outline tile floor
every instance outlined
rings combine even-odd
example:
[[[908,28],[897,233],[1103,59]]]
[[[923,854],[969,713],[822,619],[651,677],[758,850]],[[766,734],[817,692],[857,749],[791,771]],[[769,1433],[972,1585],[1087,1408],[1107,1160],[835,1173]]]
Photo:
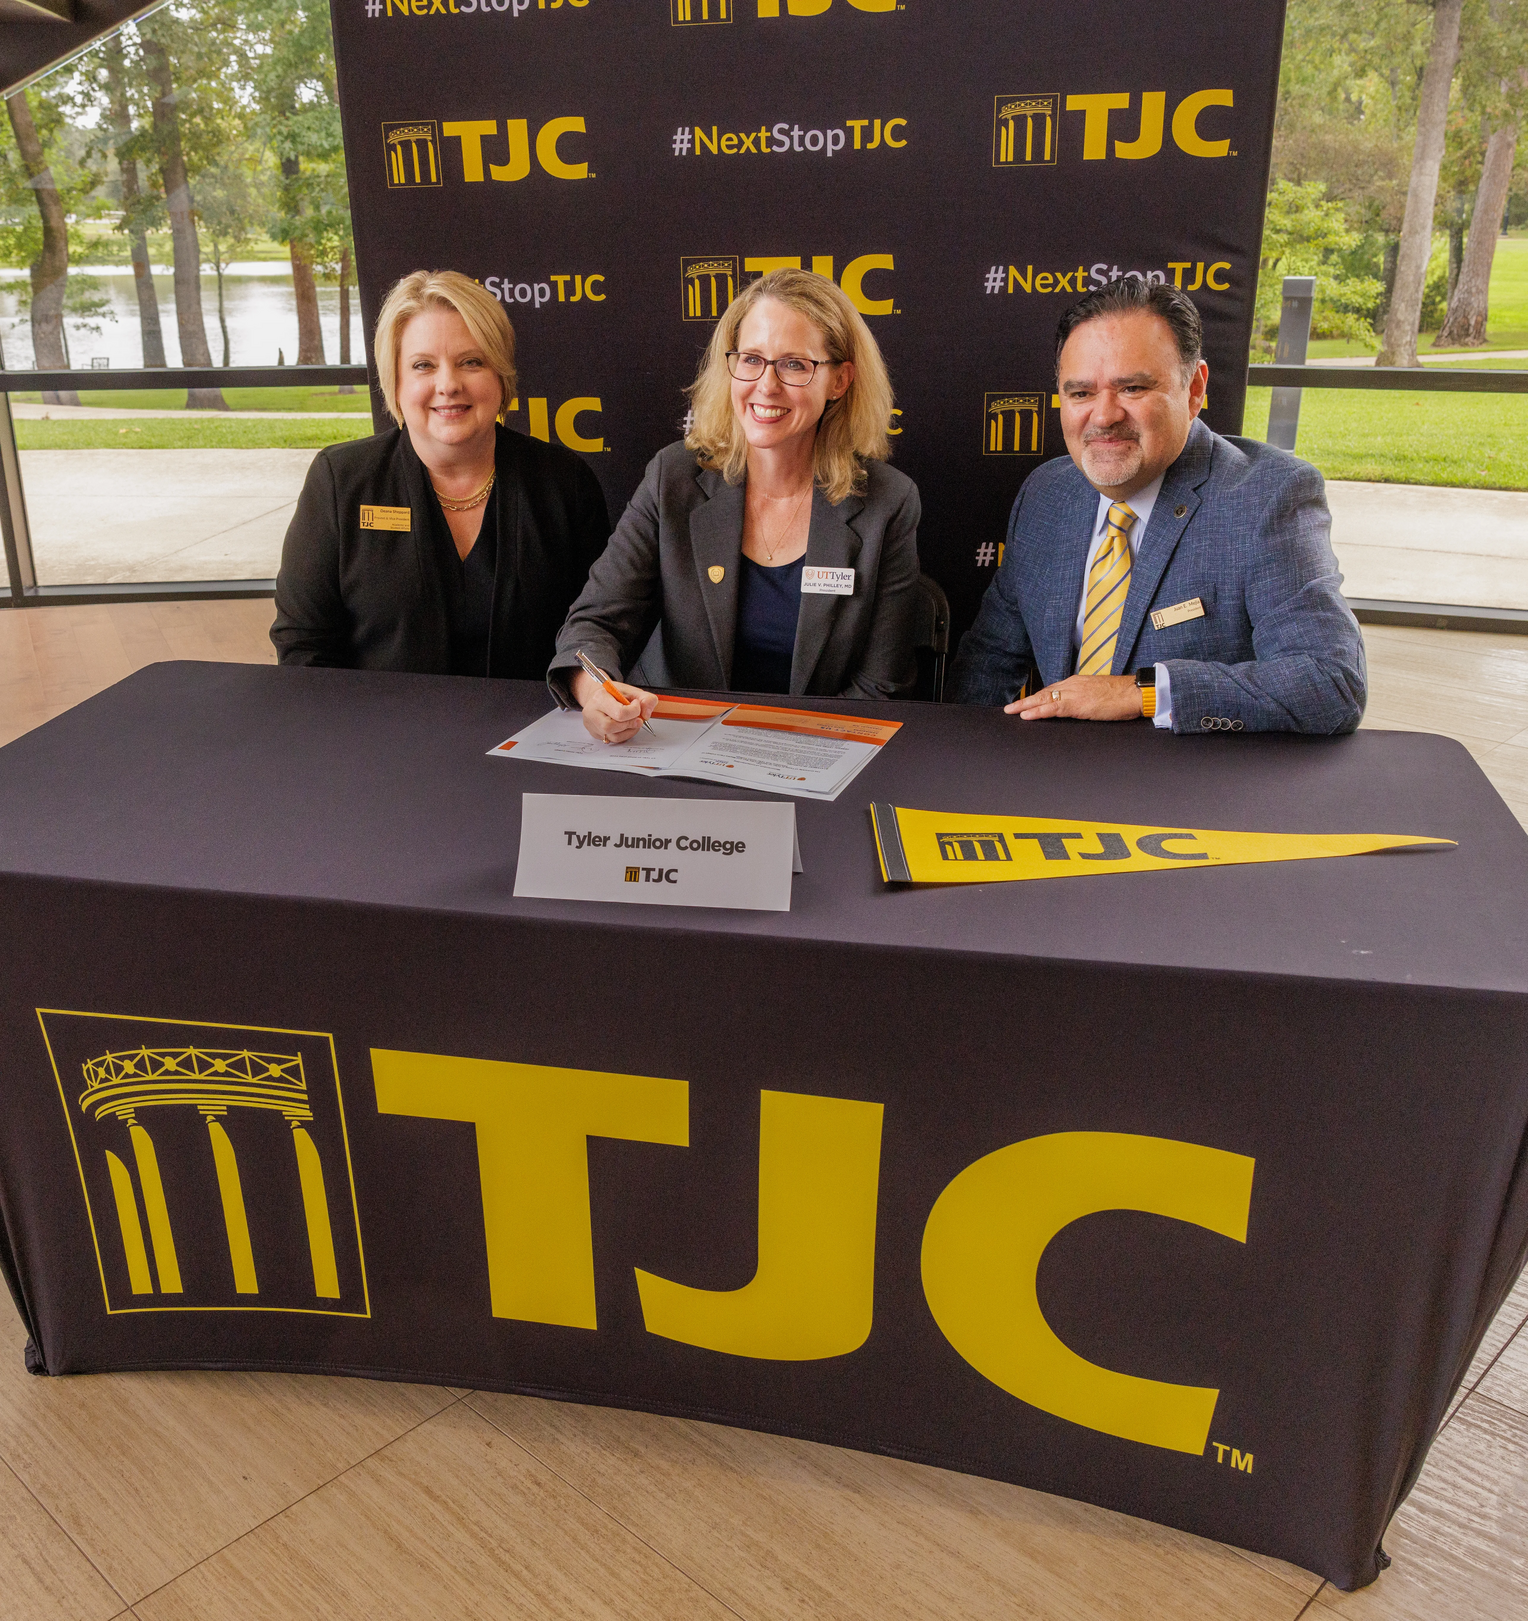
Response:
[[[1137,1520],[1026,1490],[854,1452],[692,1422],[494,1394],[305,1376],[190,1373],[37,1380],[22,1370],[20,1321],[0,1303],[0,1617],[29,1621],[286,1621],[290,1618],[569,1618],[937,1621],[1316,1621],[1331,1612],[1365,1621],[1521,1621],[1528,1602],[1528,1274],[1488,1333],[1420,1480],[1385,1539],[1394,1566],[1367,1590],[1344,1595],[1303,1570]],[[20,734],[148,661],[176,657],[269,661],[268,602],[0,611],[0,743]],[[1370,725],[1446,732],[1462,741],[1528,826],[1528,639],[1370,627]]]

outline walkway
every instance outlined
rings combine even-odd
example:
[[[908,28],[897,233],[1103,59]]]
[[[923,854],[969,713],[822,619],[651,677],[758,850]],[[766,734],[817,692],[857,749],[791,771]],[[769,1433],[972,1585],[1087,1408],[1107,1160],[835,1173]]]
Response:
[[[274,577],[282,544],[313,450],[106,450],[31,450],[21,456],[38,576],[43,584],[115,583]],[[1528,608],[1528,493],[1336,482],[1327,485],[1334,521],[1334,541],[1350,597]]]

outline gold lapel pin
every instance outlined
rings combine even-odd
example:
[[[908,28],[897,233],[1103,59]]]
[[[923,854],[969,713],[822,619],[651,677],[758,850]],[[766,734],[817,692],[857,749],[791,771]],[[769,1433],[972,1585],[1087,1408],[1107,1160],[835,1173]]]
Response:
[[[712,583],[719,584],[723,580],[725,573],[725,568],[721,565],[711,565],[708,569],[708,576]]]

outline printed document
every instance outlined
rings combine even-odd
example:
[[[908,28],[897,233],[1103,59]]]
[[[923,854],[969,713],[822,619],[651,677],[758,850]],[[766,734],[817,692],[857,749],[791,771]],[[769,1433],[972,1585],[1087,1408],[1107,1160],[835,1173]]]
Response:
[[[629,744],[613,745],[598,742],[585,731],[579,711],[553,711],[488,752],[495,756],[660,777],[684,777],[806,798],[835,800],[902,725],[898,722],[777,707],[667,697],[660,699],[650,723],[653,732],[641,731]]]

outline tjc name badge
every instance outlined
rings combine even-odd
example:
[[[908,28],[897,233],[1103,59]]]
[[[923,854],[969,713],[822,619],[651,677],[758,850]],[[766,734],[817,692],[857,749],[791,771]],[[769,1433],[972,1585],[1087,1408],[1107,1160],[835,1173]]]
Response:
[[[802,573],[801,593],[808,594],[853,595],[855,588],[856,570],[849,568],[804,566]]]
[[[1205,611],[1201,599],[1195,597],[1163,609],[1153,611],[1150,616],[1153,625],[1156,629],[1161,630],[1192,619],[1204,617]]]
[[[409,533],[412,525],[411,508],[369,504],[362,504],[360,508],[359,527],[364,530],[373,530]]]

